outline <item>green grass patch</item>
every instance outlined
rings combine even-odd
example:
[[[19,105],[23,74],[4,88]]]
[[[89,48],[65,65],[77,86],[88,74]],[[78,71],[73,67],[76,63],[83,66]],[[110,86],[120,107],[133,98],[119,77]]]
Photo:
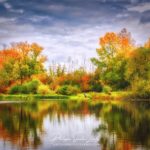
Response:
[[[2,94],[0,95],[0,99],[1,101],[8,100],[8,101],[11,100],[28,100],[26,101],[31,100],[55,100],[59,99],[58,100],[62,99],[62,100],[66,99],[71,100],[119,100],[123,99],[127,97],[129,97],[130,93],[130,92],[119,91],[117,92],[112,92],[108,94],[107,94],[103,92],[99,93],[97,92],[81,93],[74,95],[68,96],[56,94],[50,95],[31,94],[22,94],[12,95]]]
[[[60,95],[42,95],[34,94],[36,95],[30,94],[24,94],[12,95],[8,95],[2,94],[4,95],[0,95],[0,99],[1,101],[8,100],[31,100],[46,99],[68,99],[69,97],[68,96]]]

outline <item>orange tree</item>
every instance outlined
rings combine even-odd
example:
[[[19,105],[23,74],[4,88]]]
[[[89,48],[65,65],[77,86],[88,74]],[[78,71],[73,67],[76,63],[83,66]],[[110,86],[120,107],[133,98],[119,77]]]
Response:
[[[97,69],[100,74],[100,80],[105,84],[107,84],[111,86],[115,89],[122,89],[127,87],[129,83],[128,82],[125,78],[125,74],[126,68],[127,59],[132,51],[134,47],[133,41],[129,32],[125,29],[124,29],[119,33],[109,32],[104,35],[104,37],[101,37],[100,40],[100,48],[97,49],[98,58],[93,58],[90,60],[94,63],[93,64],[97,66]]]
[[[30,78],[32,75],[37,74],[44,72],[44,68],[43,63],[45,62],[46,58],[46,57],[42,55],[43,48],[37,44],[35,43],[30,44],[26,42],[21,42],[19,43],[15,43],[11,45],[11,47],[0,51],[0,85],[2,86],[6,86],[10,85],[13,81],[15,81],[19,80],[21,83],[22,85],[23,80],[27,78]]]

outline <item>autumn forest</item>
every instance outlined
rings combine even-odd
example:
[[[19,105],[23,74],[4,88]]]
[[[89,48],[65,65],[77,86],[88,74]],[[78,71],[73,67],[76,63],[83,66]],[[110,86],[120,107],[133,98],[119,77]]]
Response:
[[[91,58],[91,62],[94,66],[94,70],[90,71],[86,70],[84,66],[76,69],[72,71],[67,71],[67,66],[59,64],[52,65],[47,68],[45,67],[45,63],[48,57],[43,54],[44,48],[37,43],[31,43],[25,42],[13,43],[9,46],[5,48],[0,50],[0,93],[8,95],[33,94],[46,96],[47,95],[63,95],[68,96],[75,95],[81,96],[82,92],[85,99],[86,98],[98,98],[102,95],[110,96],[114,94],[119,95],[124,95],[144,99],[150,98],[150,39],[147,39],[143,45],[136,45],[136,41],[132,38],[132,34],[128,30],[124,28],[118,33],[112,32],[108,32],[104,35],[99,38],[99,46],[96,50],[97,54],[97,57]]]

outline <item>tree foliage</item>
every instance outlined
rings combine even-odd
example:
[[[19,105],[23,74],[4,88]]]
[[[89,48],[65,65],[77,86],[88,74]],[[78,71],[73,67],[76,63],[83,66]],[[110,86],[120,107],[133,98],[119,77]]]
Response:
[[[69,70],[67,72],[67,66],[53,63],[47,71],[44,67],[44,62],[46,61],[46,57],[43,54],[43,47],[42,47],[36,43],[32,43],[30,44],[26,42],[14,43],[10,45],[11,46],[0,51],[0,92],[3,93],[9,92],[12,93],[22,93],[26,94],[31,93],[35,94],[38,93],[44,94],[48,93],[52,91],[62,94],[74,93],[83,92],[105,92],[109,94],[114,90],[125,90],[132,89],[132,92],[140,97],[150,97],[150,89],[149,85],[150,81],[150,37],[146,43],[140,46],[136,46],[134,41],[132,38],[131,33],[124,28],[118,33],[113,32],[109,32],[99,39],[99,48],[96,49],[98,56],[91,59],[96,68],[93,72],[88,72],[83,66],[77,69],[73,69],[73,61],[68,61]],[[40,86],[33,83],[35,79],[40,81]]]
[[[0,75],[0,83],[5,85],[9,85],[10,84],[14,81],[18,80],[22,83],[24,79],[29,78],[32,76],[30,75],[42,73],[44,70],[43,62],[44,63],[46,59],[46,57],[42,55],[42,52],[43,48],[37,44],[35,43],[30,44],[26,42],[21,42],[19,43],[13,43],[10,48],[5,49],[0,51],[0,70],[1,68]]]
[[[106,33],[104,36],[100,38],[100,48],[97,49],[98,58],[93,58],[91,59],[94,65],[96,65],[100,73],[100,78],[105,84],[109,84],[115,88],[116,89],[120,88],[125,88],[128,84],[128,83],[125,78],[125,71],[126,67],[127,59],[132,51],[134,46],[133,41],[129,32],[125,29],[124,29],[119,33],[117,34],[113,32]]]

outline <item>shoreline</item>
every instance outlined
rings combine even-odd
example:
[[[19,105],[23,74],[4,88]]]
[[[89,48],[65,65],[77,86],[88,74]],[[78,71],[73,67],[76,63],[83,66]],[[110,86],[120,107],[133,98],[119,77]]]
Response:
[[[148,97],[147,99],[141,98],[137,98],[132,96],[131,93],[127,92],[113,92],[110,94],[103,93],[89,92],[91,93],[86,93],[86,97],[84,92],[76,95],[47,95],[29,94],[19,94],[15,95],[11,94],[0,94],[0,101],[26,101],[35,100],[33,101],[40,100],[85,100],[102,101],[121,101],[125,100],[136,101],[150,101],[150,100]]]

